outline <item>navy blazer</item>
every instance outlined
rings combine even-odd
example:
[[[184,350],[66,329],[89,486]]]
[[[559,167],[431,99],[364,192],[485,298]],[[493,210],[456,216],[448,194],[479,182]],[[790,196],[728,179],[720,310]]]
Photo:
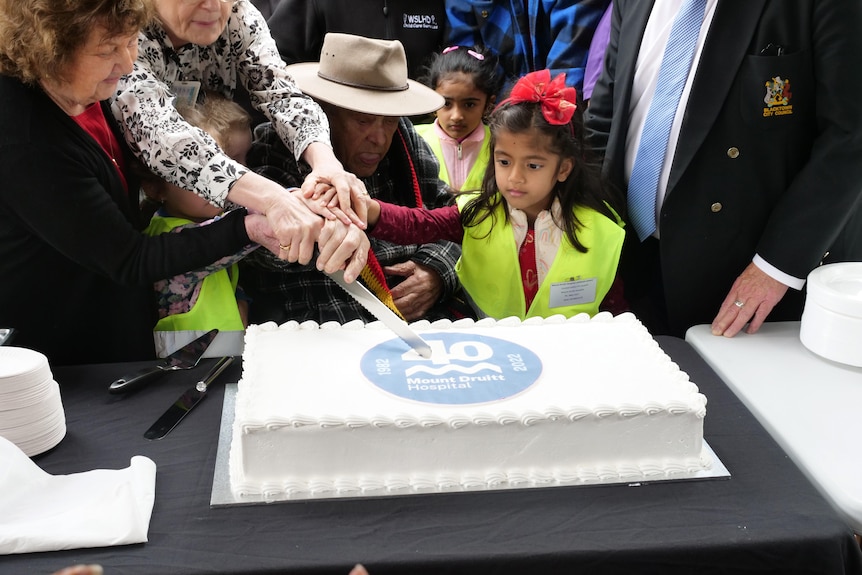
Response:
[[[862,74],[859,67],[862,49],[862,3],[857,0],[719,0],[696,72],[660,217],[660,258],[671,332],[680,335],[691,325],[711,322],[733,283],[756,253],[790,276],[803,278],[821,263],[862,259]],[[604,155],[604,171],[619,188],[625,190],[624,161],[634,69],[639,48],[653,0],[617,0],[604,69],[586,114],[590,142]],[[770,316],[771,320],[798,319],[801,313],[802,295],[792,289]],[[787,103],[768,106],[769,90],[786,82]],[[631,240],[623,258],[637,258],[640,244]],[[641,278],[628,276],[623,278],[635,290]]]

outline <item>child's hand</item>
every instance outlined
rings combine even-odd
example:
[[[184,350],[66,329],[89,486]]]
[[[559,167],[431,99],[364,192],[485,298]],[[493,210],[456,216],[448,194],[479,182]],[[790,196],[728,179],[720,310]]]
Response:
[[[292,192],[300,194],[305,204],[311,211],[328,219],[332,219],[329,215],[345,223],[352,222],[362,229],[367,228],[367,218],[368,202],[370,197],[363,187],[359,190],[351,190],[350,207],[347,211],[339,204],[340,198],[335,187],[324,181],[319,180],[307,190],[303,189],[300,193],[295,188]]]
[[[367,223],[369,229],[376,225],[379,219],[380,213],[380,202],[366,195],[365,199],[367,215]]]
[[[337,219],[346,224],[352,223],[365,230],[367,224],[366,208],[363,200],[368,193],[363,182],[351,174],[353,179],[352,185],[339,187],[335,180],[319,176],[313,172],[306,177],[302,187],[302,194],[307,206],[315,213],[329,219]]]
[[[317,194],[312,191],[305,191],[299,188],[288,188],[288,192],[298,199],[313,213],[329,220],[340,219],[338,214],[335,214],[327,205],[335,191],[330,185],[320,182],[315,189],[320,188],[320,193]]]
[[[317,202],[321,205],[326,206],[336,197],[335,205],[337,205],[337,192],[336,188],[327,182],[321,181],[317,181],[309,191],[303,191],[303,196],[308,199]]]

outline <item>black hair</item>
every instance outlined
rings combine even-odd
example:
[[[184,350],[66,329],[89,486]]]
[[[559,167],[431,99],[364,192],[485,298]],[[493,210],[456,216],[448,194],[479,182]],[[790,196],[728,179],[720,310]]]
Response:
[[[440,82],[451,74],[459,72],[469,75],[477,89],[488,95],[489,99],[496,96],[502,88],[504,80],[498,64],[498,58],[485,48],[480,46],[469,47],[455,46],[433,54],[424,74],[421,79],[422,83],[435,90]]]
[[[562,221],[556,222],[576,249],[585,253],[588,249],[577,239],[577,232],[583,226],[574,213],[574,208],[580,206],[592,209],[617,222],[623,214],[622,208],[624,204],[602,175],[599,162],[585,142],[581,101],[570,122],[562,125],[552,125],[545,119],[539,103],[527,102],[514,103],[504,102],[493,111],[489,118],[491,159],[488,164],[480,193],[465,205],[461,213],[462,227],[474,227],[490,216],[495,225],[495,209],[506,201],[496,186],[494,153],[497,134],[501,132],[522,133],[534,130],[545,136],[549,151],[563,158],[571,158],[573,162],[572,172],[565,181],[556,183],[551,195],[560,202]],[[504,219],[509,220],[509,210],[503,209]]]

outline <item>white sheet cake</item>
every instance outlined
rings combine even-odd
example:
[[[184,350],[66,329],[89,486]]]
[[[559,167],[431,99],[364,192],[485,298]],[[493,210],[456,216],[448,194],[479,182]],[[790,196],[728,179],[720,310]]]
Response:
[[[639,481],[689,476],[711,465],[702,437],[706,400],[692,381],[672,362],[633,314],[600,314],[595,317],[489,320],[411,324],[433,349],[432,358],[423,359],[380,323],[296,324],[250,326],[246,336],[243,374],[238,386],[230,462],[231,491],[238,501],[350,497]]]

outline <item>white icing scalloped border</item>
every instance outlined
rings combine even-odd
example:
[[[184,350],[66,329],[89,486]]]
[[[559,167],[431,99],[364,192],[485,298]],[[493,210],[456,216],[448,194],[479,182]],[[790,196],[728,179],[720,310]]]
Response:
[[[231,488],[236,499],[263,499],[269,501],[315,498],[342,497],[378,496],[519,488],[586,485],[620,482],[653,481],[678,478],[686,478],[713,466],[705,448],[700,458],[689,458],[683,461],[662,461],[592,467],[560,467],[547,470],[525,469],[490,470],[484,474],[444,474],[433,476],[388,475],[379,477],[363,477],[356,480],[342,478],[333,480],[315,478],[305,481],[262,482],[255,484],[240,481]]]

